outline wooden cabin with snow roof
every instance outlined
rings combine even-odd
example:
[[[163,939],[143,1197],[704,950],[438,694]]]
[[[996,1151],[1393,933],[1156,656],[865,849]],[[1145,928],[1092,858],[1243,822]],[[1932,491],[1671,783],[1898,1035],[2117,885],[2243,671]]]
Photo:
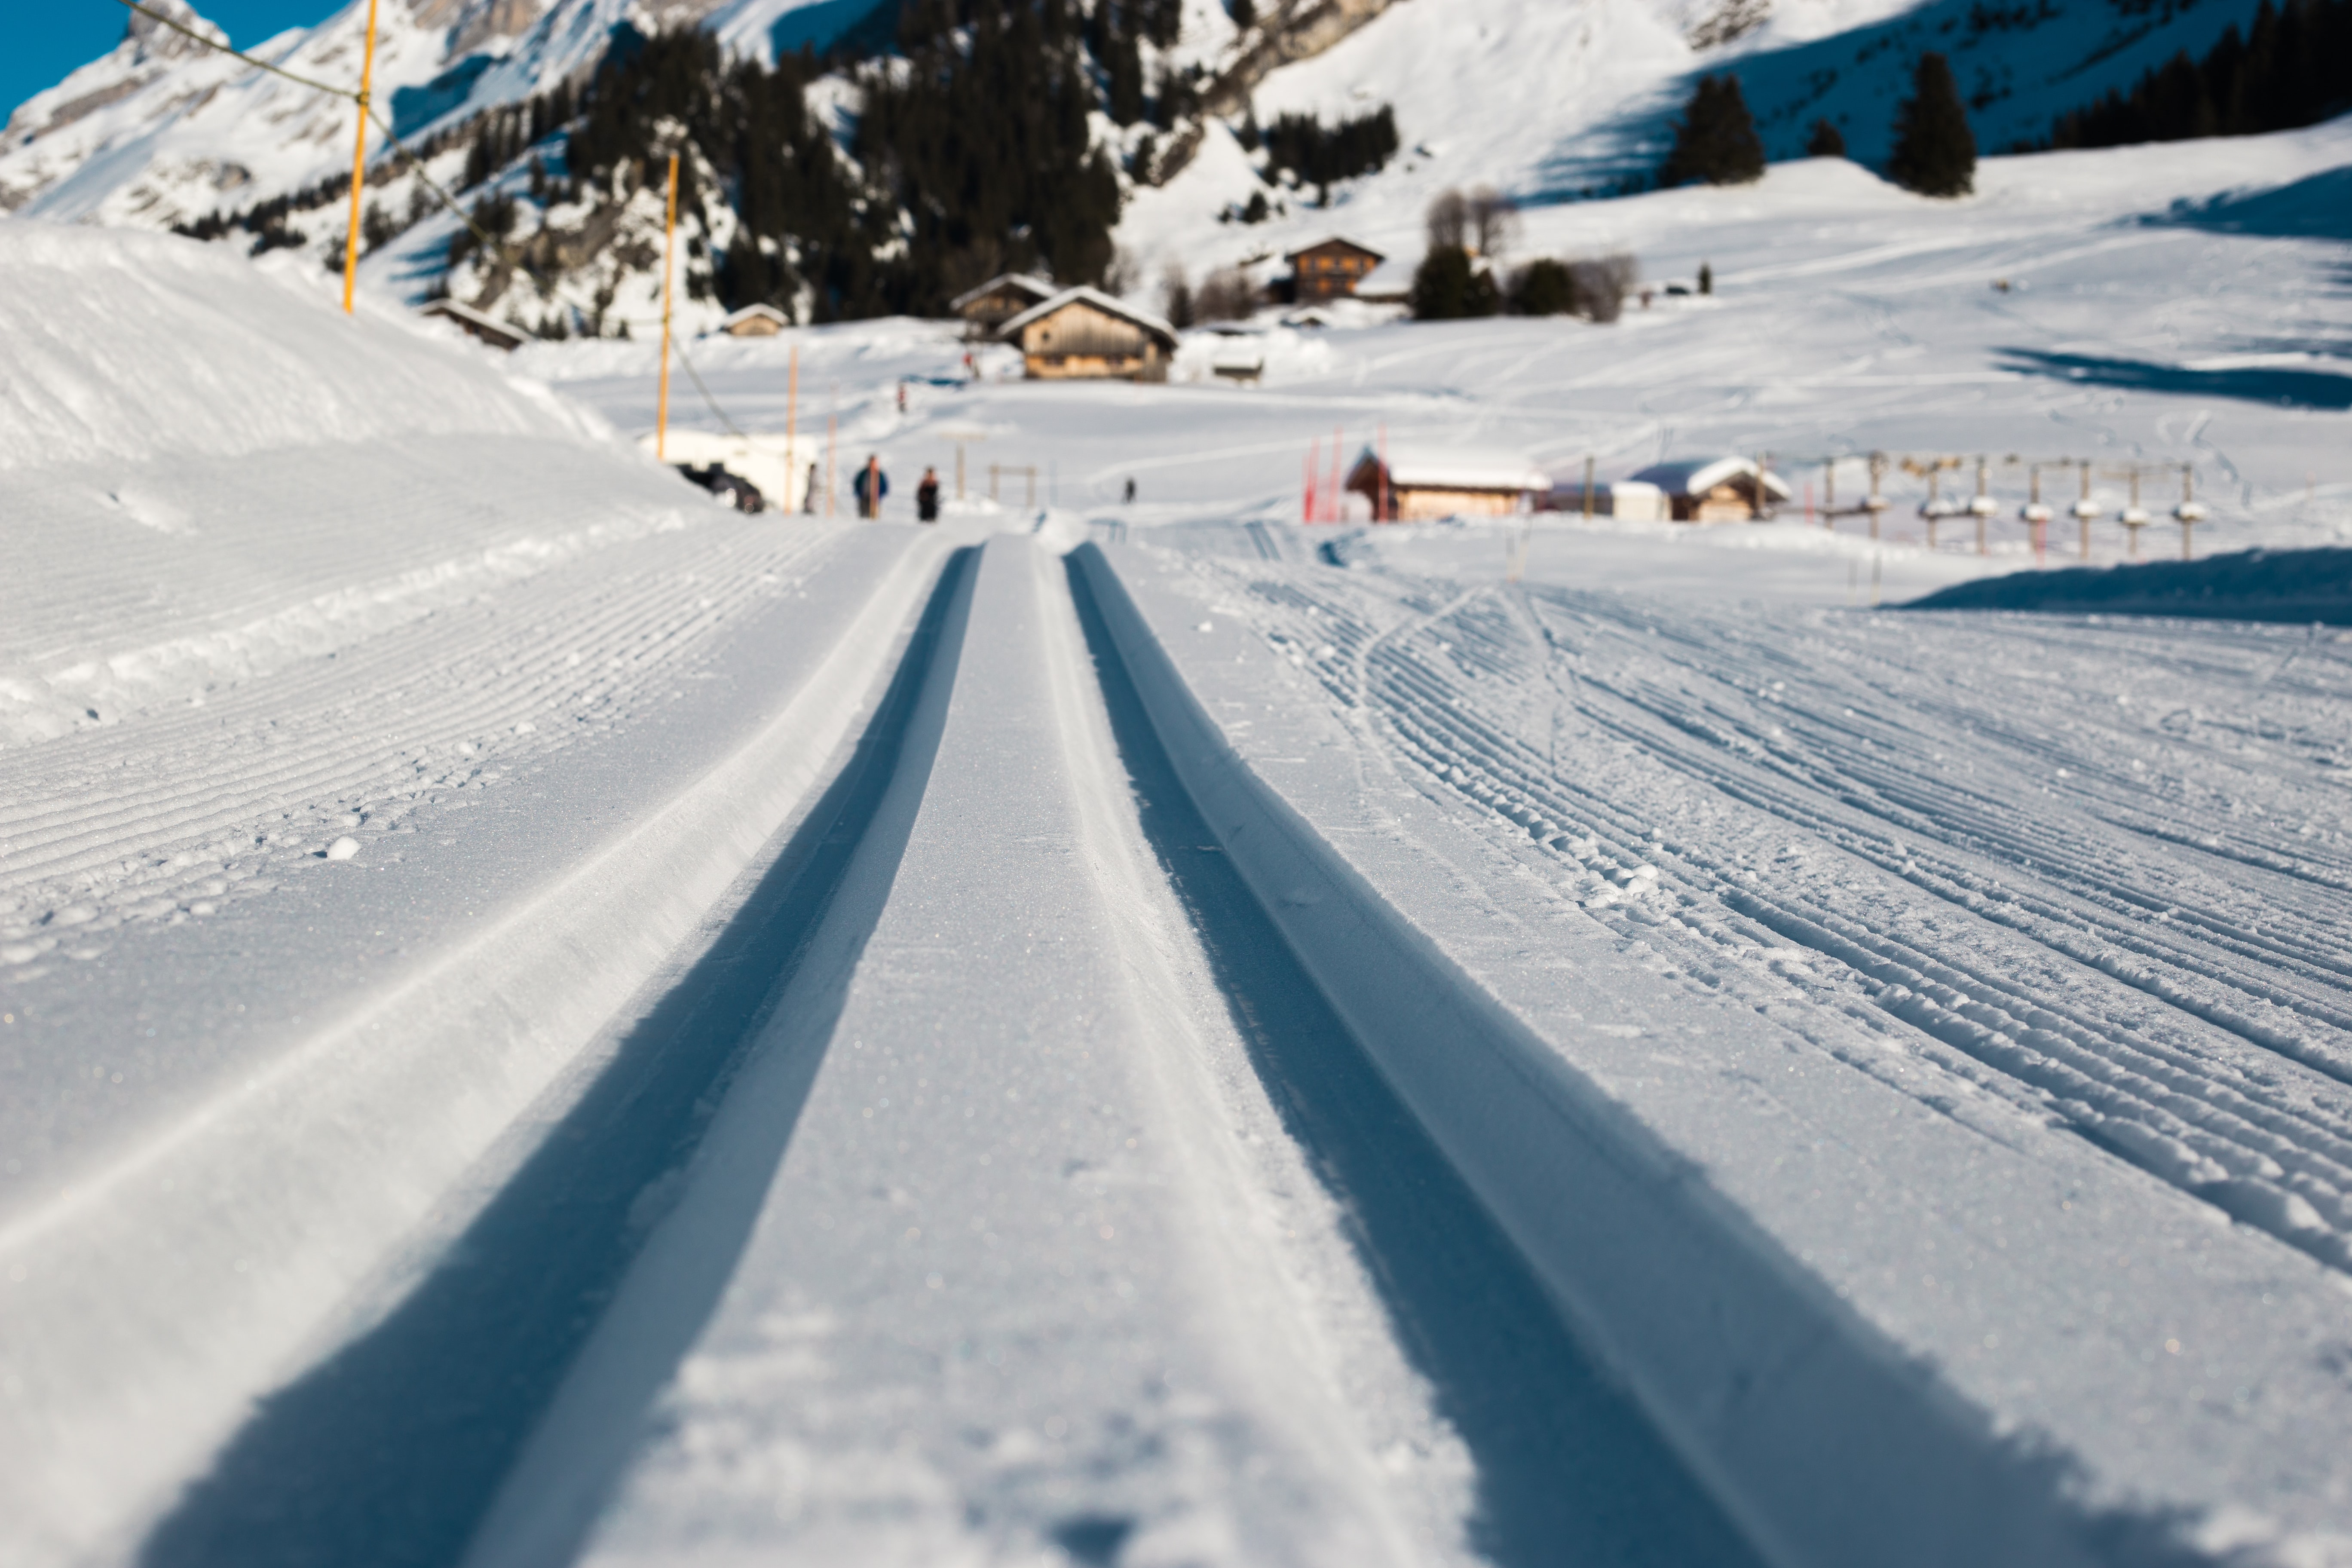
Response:
[[[1679,521],[1751,521],[1765,516],[1770,508],[1791,499],[1790,485],[1748,458],[1727,456],[1713,459],[1686,459],[1654,465],[1631,476],[1633,480],[1655,486],[1663,493],[1672,520]]]
[[[764,337],[777,335],[791,324],[790,320],[775,307],[762,302],[756,302],[739,309],[723,319],[719,330],[729,335],[738,337]]]
[[[1090,287],[1080,286],[1062,291],[1004,322],[998,335],[1021,348],[1027,379],[1122,379],[1164,383],[1179,341],[1176,330],[1163,320]]]
[[[1054,297],[1057,289],[1049,280],[1033,275],[1007,273],[993,278],[950,300],[950,308],[965,321],[968,337],[985,340],[997,337],[1004,324],[1015,316]]]
[[[1292,268],[1291,294],[1293,303],[1308,304],[1353,295],[1360,281],[1376,268],[1384,258],[1382,254],[1342,237],[1333,236],[1286,256]]]
[[[1367,447],[1346,476],[1344,487],[1351,497],[1350,510],[1375,521],[1433,521],[1452,517],[1509,515],[1532,510],[1537,497],[1549,493],[1551,478],[1518,453],[1467,447],[1441,447],[1426,448],[1397,447],[1383,453]]]

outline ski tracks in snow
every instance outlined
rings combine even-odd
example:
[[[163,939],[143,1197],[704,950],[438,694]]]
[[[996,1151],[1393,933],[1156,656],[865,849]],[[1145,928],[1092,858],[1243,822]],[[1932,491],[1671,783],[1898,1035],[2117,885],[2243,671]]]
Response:
[[[404,835],[434,831],[438,818],[580,737],[605,733],[687,679],[714,632],[764,598],[793,595],[840,540],[840,531],[715,521],[595,542],[586,571],[541,562],[518,580],[505,573],[406,625],[114,725],[5,752],[0,793],[0,980],[37,981],[47,960],[97,957],[122,926],[201,919],[318,861],[340,836],[398,851]]]
[[[1953,1075],[2055,1123],[2340,1269],[2352,1268],[2352,857],[2346,841],[2352,664],[2329,637],[2302,628],[1706,607],[1555,586],[1449,588],[1413,578],[1217,566],[1273,645],[1441,791],[1498,826],[1591,910],[1654,950],[1659,966],[1780,1016],[1817,1006],[1916,1049],[1948,1070],[1926,1076],[1878,1053],[1858,1061],[1933,1103],[1948,1100]]]

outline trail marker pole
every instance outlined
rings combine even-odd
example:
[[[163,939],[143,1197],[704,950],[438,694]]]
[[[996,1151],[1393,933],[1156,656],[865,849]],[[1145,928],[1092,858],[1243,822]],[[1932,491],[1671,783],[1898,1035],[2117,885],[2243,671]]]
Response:
[[[2126,507],[2119,515],[2119,521],[2127,531],[2127,557],[2137,561],[2139,531],[2148,522],[2148,515],[2139,503],[2140,470],[2136,463],[2128,471],[2129,498]]]
[[[2042,465],[2034,464],[2029,468],[2030,500],[2021,510],[2020,516],[2030,527],[2037,565],[2046,564],[2048,542],[2047,526],[2052,515],[2051,509],[2042,501],[2040,479]]]
[[[1303,523],[1313,524],[1319,521],[1317,507],[1317,481],[1320,458],[1319,437],[1311,440],[1309,451],[1307,457],[1303,489],[1302,518]]]
[[[657,401],[656,460],[666,460],[666,437],[668,397],[673,295],[673,260],[678,160],[677,153],[669,154],[665,228],[661,351]]]
[[[1836,458],[1831,458],[1823,462],[1823,482],[1822,525],[1826,532],[1834,531]]]
[[[837,384],[833,388],[835,409],[828,413],[825,463],[824,468],[824,516],[830,520],[835,514],[835,468],[837,450]]]
[[[2182,527],[2182,558],[2184,562],[2193,559],[2193,528],[2206,514],[2206,509],[2195,500],[2193,486],[2193,465],[2182,463],[2183,495],[2182,501],[2173,511]]]
[[[1937,550],[1937,531],[1940,519],[1940,464],[1933,464],[1928,469],[1929,496],[1920,511],[1926,525],[1927,547],[1931,553]],[[1981,552],[1981,531],[1979,554]]]
[[[1869,458],[1869,492],[1865,499],[1864,507],[1870,516],[1870,537],[1874,543],[1879,538],[1881,515],[1888,505],[1882,492],[1883,478],[1887,463],[1886,455],[1882,452],[1873,452]]]
[[[1585,468],[1582,501],[1582,518],[1588,524],[1595,517],[1596,458],[1594,455],[1588,454],[1585,463]]]
[[[342,307],[347,316],[354,313],[354,287],[361,234],[366,133],[370,108],[373,58],[376,37],[377,0],[369,0],[362,79],[357,100],[358,112],[352,183],[352,198],[343,270]]]
[[[804,482],[798,468],[796,458],[796,424],[799,349],[796,340],[791,348],[788,380],[787,434],[787,484],[786,503],[790,501],[789,484],[795,481]]]
[[[2091,524],[2098,514],[2098,509],[2092,500],[2093,469],[2091,459],[2082,459],[2079,464],[2082,479],[2080,498],[2074,508],[2080,523],[2080,558],[2086,563],[2092,558]]]

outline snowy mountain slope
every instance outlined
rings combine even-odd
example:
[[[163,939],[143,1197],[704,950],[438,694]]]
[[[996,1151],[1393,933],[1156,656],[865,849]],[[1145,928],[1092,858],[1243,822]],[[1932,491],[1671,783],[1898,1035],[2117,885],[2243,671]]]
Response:
[[[2255,8],[2247,3],[2128,12],[2106,4],[2045,4],[2029,18],[1949,0],[1914,8],[1873,5],[1762,8],[1768,19],[1728,43],[1695,49],[1689,37],[1706,16],[1636,0],[1584,0],[1533,8],[1495,0],[1447,6],[1396,5],[1320,57],[1273,71],[1254,95],[1261,121],[1283,112],[1314,113],[1328,121],[1391,102],[1407,153],[1385,172],[1347,183],[1332,213],[1309,211],[1313,192],[1290,195],[1293,223],[1218,240],[1216,250],[1287,248],[1286,233],[1367,227],[1354,208],[1416,216],[1439,188],[1488,184],[1531,207],[1643,187],[1653,177],[1696,75],[1727,70],[1738,76],[1771,159],[1800,158],[1812,121],[1823,115],[1840,123],[1854,158],[1882,164],[1897,101],[1909,94],[1911,65],[1922,48],[1943,48],[1972,104],[1971,123],[1983,153],[2047,135],[2053,116],[2123,87],[2183,47],[2200,54],[2232,22],[2243,27]],[[1124,240],[1139,252],[1172,228],[1192,228],[1244,201],[1257,184],[1229,130],[1212,125],[1197,161],[1160,191],[1139,192]]]
[[[0,204],[26,216],[163,228],[348,174],[356,111],[352,105],[213,54],[132,13],[132,23],[117,49],[16,109],[0,141]],[[536,0],[394,0],[380,6],[373,80],[376,101],[401,137],[423,134],[447,119],[521,99],[589,68],[603,56],[613,26],[640,12],[632,0],[563,0],[543,11]],[[258,57],[298,75],[357,88],[367,0],[353,0],[310,29],[293,29],[258,47]],[[381,135],[371,131],[371,143],[381,157]]]

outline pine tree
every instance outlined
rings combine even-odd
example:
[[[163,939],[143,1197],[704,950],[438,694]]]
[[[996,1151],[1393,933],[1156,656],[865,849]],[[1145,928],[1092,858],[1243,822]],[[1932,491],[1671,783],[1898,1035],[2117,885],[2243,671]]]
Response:
[[[1475,270],[1465,249],[1457,245],[1433,247],[1416,271],[1412,291],[1412,308],[1417,320],[1444,320],[1496,315],[1501,302],[1490,275]]]
[[[1888,173],[1896,184],[1930,197],[1956,197],[1972,193],[1977,146],[1948,62],[1940,53],[1922,53],[1915,71],[1914,96],[1903,101],[1898,110]]]
[[[1736,77],[1727,73],[1721,77],[1700,77],[1676,132],[1674,146],[1659,173],[1660,186],[1669,187],[1695,181],[1721,185],[1753,183],[1765,170],[1765,153]]]
[[[1828,119],[1824,118],[1817,120],[1810,134],[1806,149],[1809,157],[1846,157],[1846,146],[1843,134]]]

